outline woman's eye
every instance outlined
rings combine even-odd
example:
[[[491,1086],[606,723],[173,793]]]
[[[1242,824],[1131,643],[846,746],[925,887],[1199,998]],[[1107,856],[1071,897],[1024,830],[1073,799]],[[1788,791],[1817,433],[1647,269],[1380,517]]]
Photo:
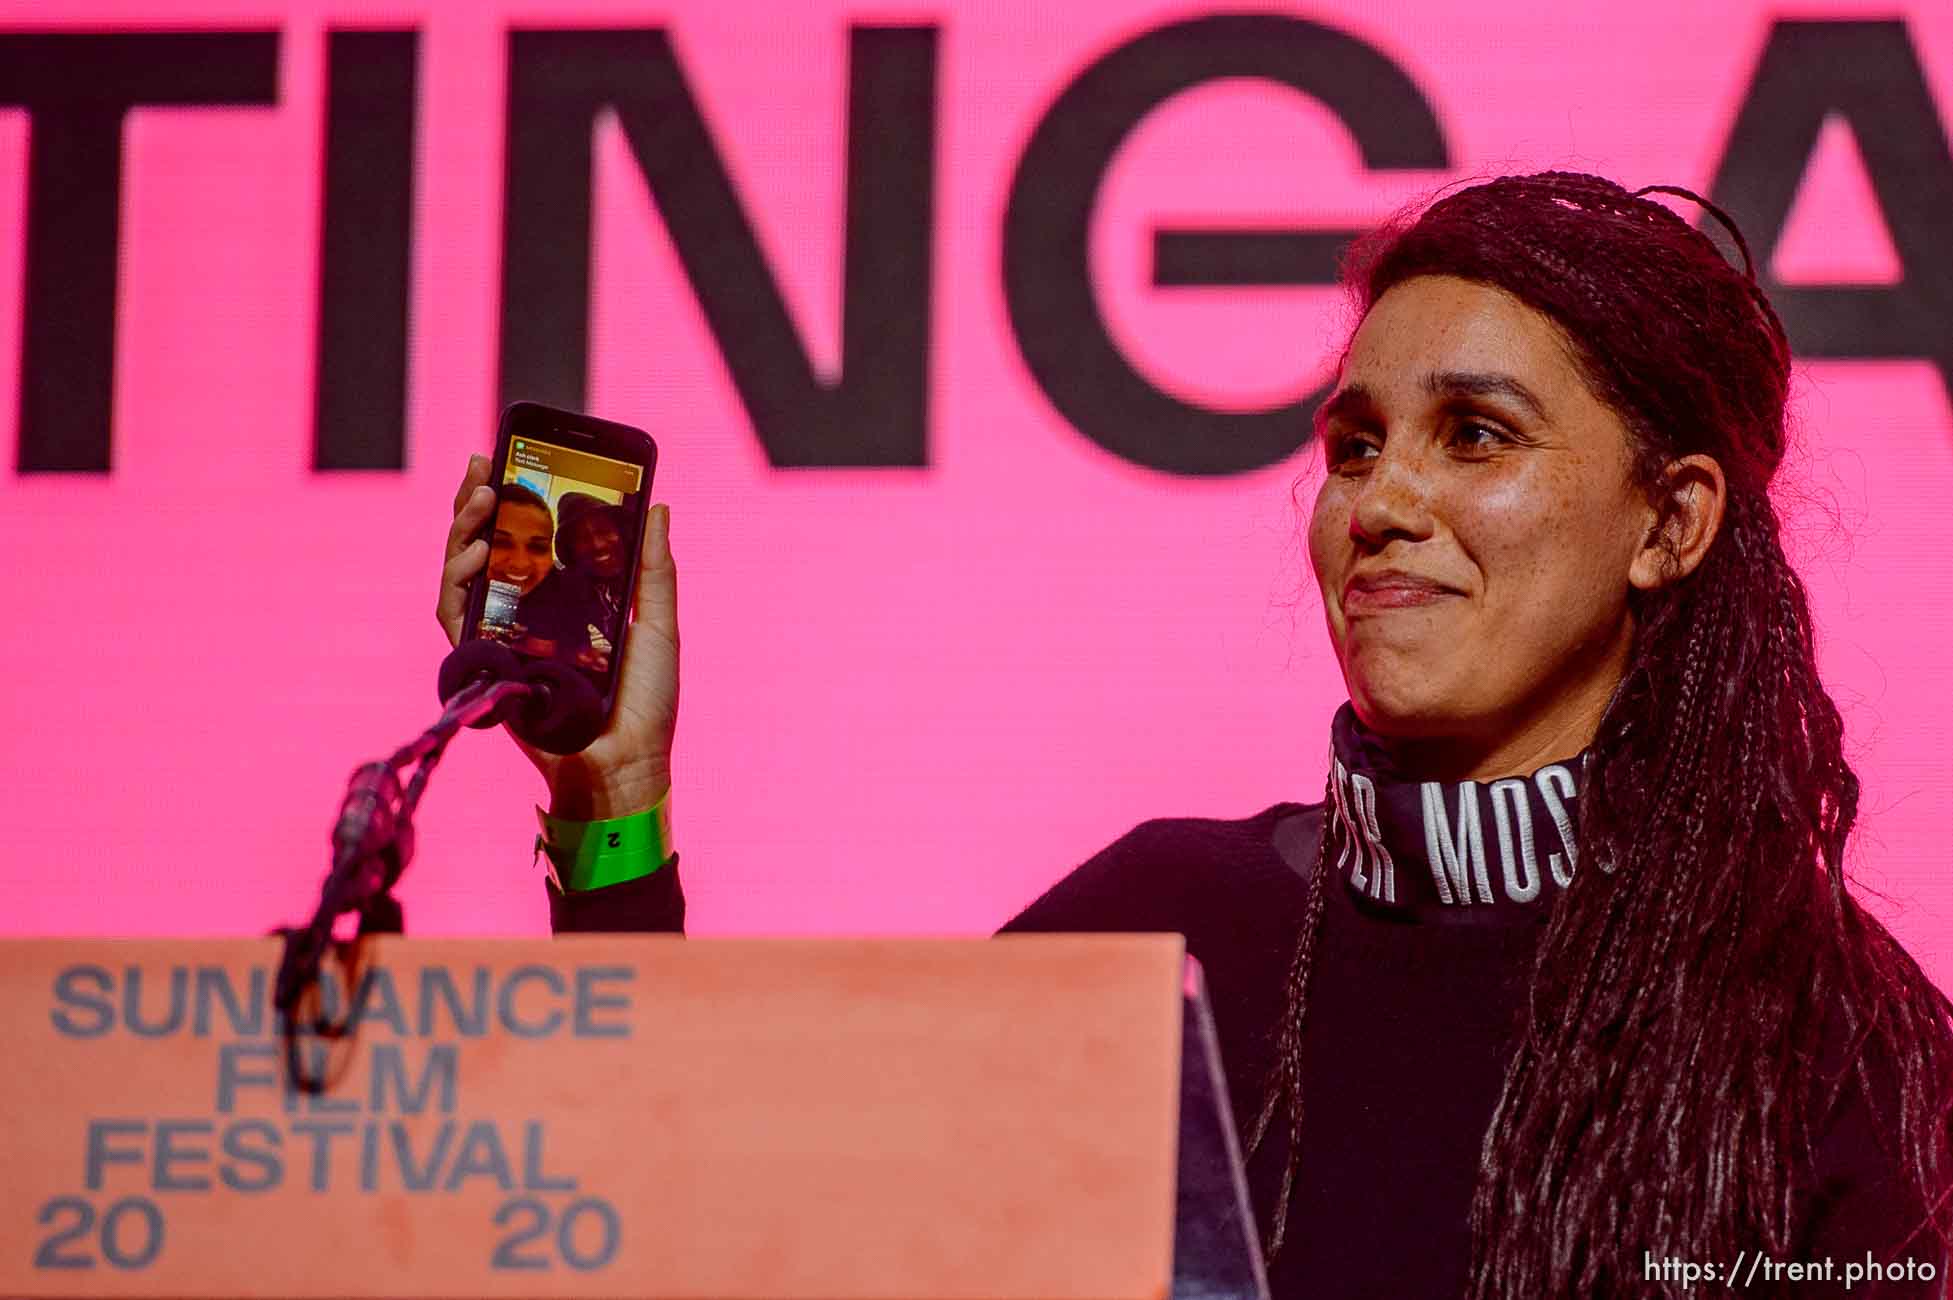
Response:
[[[1341,465],[1347,462],[1374,459],[1381,451],[1379,443],[1373,435],[1358,433],[1332,436],[1329,442],[1329,460],[1332,465]]]
[[[1456,427],[1455,440],[1468,448],[1485,449],[1508,443],[1512,440],[1499,428],[1481,421],[1468,419],[1459,422]]]

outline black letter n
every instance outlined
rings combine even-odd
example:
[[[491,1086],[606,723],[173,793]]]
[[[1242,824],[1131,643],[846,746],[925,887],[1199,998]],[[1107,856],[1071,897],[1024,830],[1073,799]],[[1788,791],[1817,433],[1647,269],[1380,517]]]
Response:
[[[515,31],[510,38],[500,382],[502,400],[533,399],[576,408],[583,404],[587,371],[590,280],[592,133],[598,110],[614,109],[770,463],[776,466],[919,466],[926,463],[935,103],[936,30],[928,27],[856,27],[851,33],[841,366],[833,383],[816,376],[665,30]]]

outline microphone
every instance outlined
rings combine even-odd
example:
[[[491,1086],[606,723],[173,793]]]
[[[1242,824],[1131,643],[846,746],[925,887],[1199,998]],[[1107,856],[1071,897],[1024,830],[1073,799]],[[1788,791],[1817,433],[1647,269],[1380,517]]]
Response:
[[[602,699],[592,682],[572,667],[552,660],[535,660],[523,666],[523,679],[531,689],[511,727],[518,736],[545,752],[564,755],[580,752],[598,737],[606,722]]]
[[[497,641],[483,638],[461,641],[443,661],[439,669],[437,686],[439,698],[444,707],[460,692],[472,686],[523,680],[523,663],[512,650]],[[504,700],[491,712],[467,725],[477,728],[488,728],[512,720],[524,705],[522,694],[515,694]]]
[[[415,849],[412,817],[434,766],[462,724],[485,728],[506,720],[517,735],[538,749],[563,756],[585,749],[603,730],[607,717],[602,696],[587,678],[565,663],[525,659],[493,639],[463,640],[442,663],[437,680],[444,713],[434,726],[383,761],[364,764],[354,772],[332,833],[332,862],[311,921],[302,926],[280,928],[286,942],[275,981],[275,1000],[285,1040],[287,1073],[295,1086],[316,1095],[328,1082],[305,1067],[298,1049],[302,1032],[341,1032],[349,1026],[301,1025],[300,1005],[308,989],[314,987],[338,917],[357,911],[360,935],[404,932],[404,914],[392,891]],[[401,775],[412,766],[414,774],[403,786]]]
[[[490,727],[506,721],[517,736],[540,750],[561,755],[573,754],[587,747],[602,731],[606,720],[601,697],[592,683],[572,667],[552,660],[525,660],[500,643],[485,639],[464,640],[442,663],[438,680],[439,695],[444,705],[463,690],[473,686],[498,682],[518,682],[525,686],[471,726]]]

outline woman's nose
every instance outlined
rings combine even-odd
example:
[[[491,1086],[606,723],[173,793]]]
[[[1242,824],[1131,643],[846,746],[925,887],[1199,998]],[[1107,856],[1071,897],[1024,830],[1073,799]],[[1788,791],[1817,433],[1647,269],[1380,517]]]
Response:
[[[1386,445],[1363,480],[1351,508],[1350,537],[1371,546],[1379,546],[1395,538],[1422,540],[1432,533],[1431,487],[1428,468],[1416,453],[1396,450],[1404,440]]]

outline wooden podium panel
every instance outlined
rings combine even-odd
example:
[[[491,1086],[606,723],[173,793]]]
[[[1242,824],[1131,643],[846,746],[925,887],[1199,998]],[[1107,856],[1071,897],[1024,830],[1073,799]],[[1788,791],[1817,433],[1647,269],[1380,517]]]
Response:
[[[583,936],[534,941],[373,940],[323,984],[327,1004],[354,1015],[349,1038],[302,1045],[330,1055],[333,1086],[316,1098],[289,1090],[269,990],[281,950],[277,941],[0,941],[0,1038],[11,1050],[0,1080],[0,1296],[268,1297],[579,1296],[774,1298],[1163,1298],[1171,1278],[1183,943],[1175,936],[1009,936],[988,940],[690,940],[664,936]]]

